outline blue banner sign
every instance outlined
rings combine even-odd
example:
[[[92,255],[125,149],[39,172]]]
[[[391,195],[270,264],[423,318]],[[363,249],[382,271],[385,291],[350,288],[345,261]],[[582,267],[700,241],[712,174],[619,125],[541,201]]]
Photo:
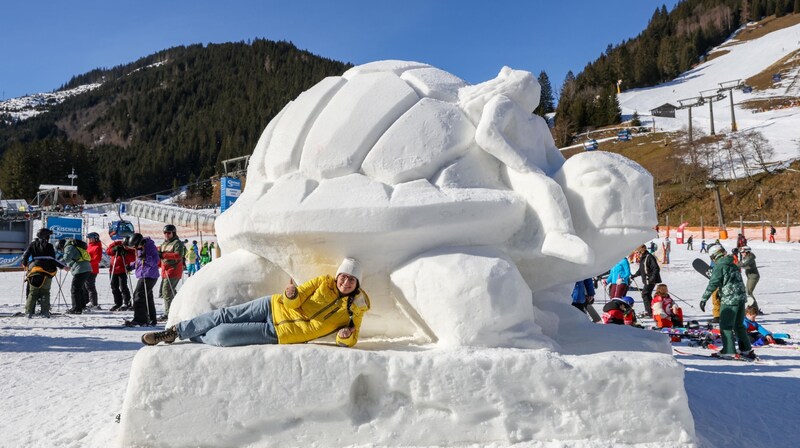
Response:
[[[220,180],[220,212],[224,212],[228,208],[237,200],[241,193],[241,182],[238,178],[222,177]]]
[[[46,226],[54,233],[51,237],[51,241],[57,241],[61,239],[66,239],[71,238],[78,239],[82,239],[83,220],[80,218],[76,218],[52,216],[48,216],[47,219]]]
[[[0,253],[0,270],[5,269],[14,268],[18,268],[22,266],[21,263],[22,253]]]

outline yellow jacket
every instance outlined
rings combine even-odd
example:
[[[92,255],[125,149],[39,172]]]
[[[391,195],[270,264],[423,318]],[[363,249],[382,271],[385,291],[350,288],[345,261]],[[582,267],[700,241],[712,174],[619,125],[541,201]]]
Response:
[[[337,337],[337,344],[351,347],[356,344],[363,315],[370,307],[369,298],[363,290],[355,296],[348,311],[348,296],[340,296],[334,277],[323,275],[297,286],[297,295],[292,300],[283,294],[276,294],[271,297],[273,320],[280,344],[302,343],[328,335],[350,325],[352,312],[352,322],[354,330],[351,336],[345,339]]]

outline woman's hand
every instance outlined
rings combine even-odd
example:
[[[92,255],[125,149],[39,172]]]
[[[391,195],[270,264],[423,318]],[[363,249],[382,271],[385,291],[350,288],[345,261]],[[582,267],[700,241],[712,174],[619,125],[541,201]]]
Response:
[[[293,279],[290,278],[290,281],[286,288],[284,293],[286,297],[291,299],[296,297],[297,293],[297,289]]]
[[[355,328],[351,327],[344,327],[338,331],[338,337],[342,339],[346,339],[350,337],[353,333]]]

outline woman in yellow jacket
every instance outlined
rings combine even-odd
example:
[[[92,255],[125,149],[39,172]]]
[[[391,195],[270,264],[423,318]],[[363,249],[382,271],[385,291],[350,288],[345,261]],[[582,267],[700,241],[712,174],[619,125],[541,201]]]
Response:
[[[155,345],[160,342],[171,343],[179,338],[219,346],[235,346],[259,344],[289,344],[307,342],[337,332],[336,340],[338,345],[351,347],[356,344],[363,315],[370,307],[369,298],[360,287],[362,269],[359,262],[352,258],[345,258],[334,277],[327,275],[317,277],[298,286],[291,280],[284,293],[260,298],[240,305],[222,308],[182,322],[163,331],[146,333],[142,337],[142,342],[147,345]]]

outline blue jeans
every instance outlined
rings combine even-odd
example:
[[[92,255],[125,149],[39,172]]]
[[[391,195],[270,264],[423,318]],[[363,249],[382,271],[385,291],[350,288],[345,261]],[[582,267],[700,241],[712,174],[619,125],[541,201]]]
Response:
[[[246,303],[230,307],[221,308],[198,316],[192,319],[180,322],[176,327],[180,339],[189,339],[195,342],[224,347],[263,344],[279,344],[272,317],[271,304],[271,296],[267,296]]]

